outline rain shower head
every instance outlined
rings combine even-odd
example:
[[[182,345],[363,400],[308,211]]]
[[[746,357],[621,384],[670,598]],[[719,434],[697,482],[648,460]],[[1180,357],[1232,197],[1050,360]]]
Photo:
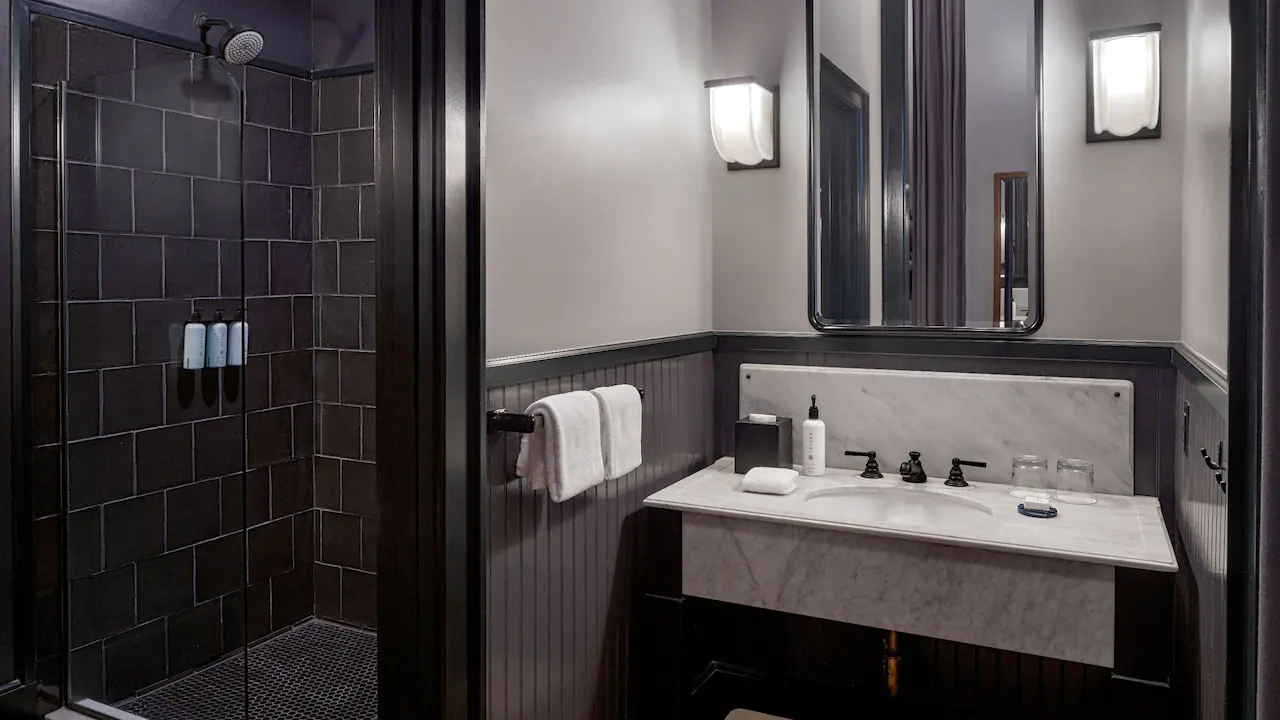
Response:
[[[200,28],[203,40],[208,30],[214,27],[222,27],[227,30],[219,44],[219,54],[227,62],[237,65],[244,65],[255,59],[261,52],[264,46],[264,37],[259,31],[247,26],[233,26],[228,21],[209,17],[207,14],[201,13],[195,17],[196,26]]]

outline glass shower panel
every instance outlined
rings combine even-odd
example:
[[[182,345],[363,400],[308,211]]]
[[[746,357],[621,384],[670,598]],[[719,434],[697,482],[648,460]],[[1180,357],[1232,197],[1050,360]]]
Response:
[[[259,521],[246,506],[255,478],[247,472],[246,413],[252,403],[244,365],[231,366],[212,348],[226,341],[228,328],[245,310],[245,254],[241,180],[243,71],[212,60],[163,49],[174,62],[90,77],[74,77],[60,84],[58,271],[59,279],[59,370],[64,466],[67,598],[68,700],[99,714],[116,708],[150,720],[182,717],[182,699],[172,690],[177,679],[209,678],[195,690],[219,718],[247,716],[246,607],[256,599],[247,587],[248,525]],[[184,336],[206,334],[208,348],[193,349],[205,366],[184,359]],[[132,64],[145,60],[140,46]]]

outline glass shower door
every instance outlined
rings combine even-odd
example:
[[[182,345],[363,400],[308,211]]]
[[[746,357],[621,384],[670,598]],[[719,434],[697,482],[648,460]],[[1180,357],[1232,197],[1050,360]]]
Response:
[[[59,368],[65,541],[67,698],[81,709],[112,717],[120,710],[151,720],[188,717],[174,681],[187,678],[181,693],[198,696],[216,717],[247,718],[246,607],[255,600],[247,585],[248,526],[261,521],[247,505],[248,494],[265,490],[261,479],[247,472],[246,414],[252,402],[245,365],[228,365],[225,351],[230,326],[245,313],[245,250],[242,201],[242,72],[230,73],[220,62],[139,42],[131,46],[116,72],[68,79],[55,89],[61,119],[58,140],[59,219],[57,239]],[[191,339],[203,334],[207,347]]]

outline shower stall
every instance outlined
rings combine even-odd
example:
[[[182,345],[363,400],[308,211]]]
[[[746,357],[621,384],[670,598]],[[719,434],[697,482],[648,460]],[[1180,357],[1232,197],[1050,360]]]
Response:
[[[33,542],[33,641],[40,688],[50,703],[104,718],[376,717],[376,592],[377,522],[375,465],[373,75],[366,71],[316,79],[309,68],[279,72],[250,64],[272,39],[253,29],[202,16],[190,28],[191,44],[154,43],[126,27],[17,2],[13,20],[22,126],[17,136],[21,286],[23,439],[18,452]],[[243,354],[217,349],[242,326]]]

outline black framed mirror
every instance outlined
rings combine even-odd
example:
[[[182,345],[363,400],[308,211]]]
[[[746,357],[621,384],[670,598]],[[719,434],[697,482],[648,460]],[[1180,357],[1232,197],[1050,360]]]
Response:
[[[1041,139],[1042,0],[952,3],[935,0],[808,0],[810,151],[809,315],[812,326],[823,332],[1022,334],[1034,333],[1044,320]]]

